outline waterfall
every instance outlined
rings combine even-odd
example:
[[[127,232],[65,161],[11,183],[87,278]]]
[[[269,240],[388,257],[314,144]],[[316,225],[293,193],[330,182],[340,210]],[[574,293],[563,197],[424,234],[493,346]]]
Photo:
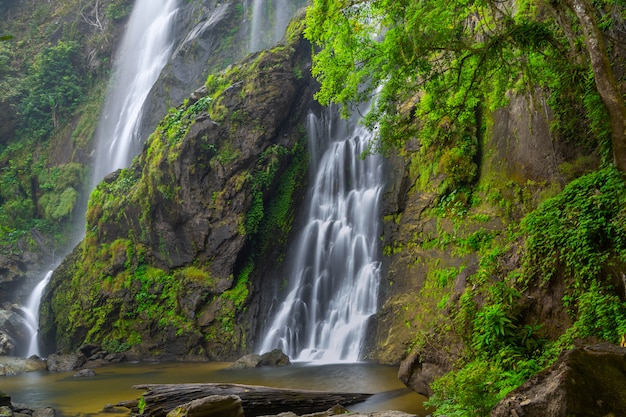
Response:
[[[277,44],[283,37],[287,26],[295,10],[302,1],[276,0],[252,0],[251,13],[251,19],[248,50],[251,52],[256,52]]]
[[[149,93],[167,62],[173,49],[173,42],[170,35],[171,29],[177,9],[177,0],[136,0],[115,63],[114,74],[96,133],[96,154],[92,183],[94,187],[107,174],[117,169],[127,167],[141,148],[142,143],[138,135],[141,122],[143,106]]]
[[[288,293],[278,309],[261,347],[261,353],[278,347],[295,360],[333,362],[343,361],[352,362],[358,361],[368,320],[376,311],[380,270],[379,251],[380,217],[379,204],[383,178],[383,161],[380,155],[363,156],[370,145],[372,133],[357,122],[343,130],[337,126],[336,116],[322,122],[310,114],[307,125],[311,147],[327,141],[328,147],[323,151],[308,197],[308,211],[306,224],[296,240]],[[311,148],[311,152],[314,156],[318,150]]]
[[[109,87],[102,114],[95,136],[95,158],[92,179],[92,189],[107,174],[117,169],[127,167],[140,149],[141,141],[137,136],[139,131],[143,105],[149,93],[171,55],[173,43],[170,37],[170,31],[177,9],[177,0],[160,0],[158,6],[156,0],[136,0],[128,24],[114,67],[114,74]],[[45,288],[49,281],[53,271],[49,271],[34,289],[22,309],[25,313],[28,326],[31,330],[31,339],[27,356],[39,353],[38,339],[39,307]],[[80,240],[83,235],[75,237]]]
[[[34,355],[40,356],[39,344],[38,341],[39,319],[39,307],[44,290],[51,278],[53,272],[52,270],[47,272],[43,280],[40,281],[33,290],[22,309],[25,315],[26,323],[30,331],[30,341],[26,357]]]
[[[261,24],[263,20],[261,11],[263,6],[264,0],[252,0],[252,13],[251,26],[249,38],[249,52],[255,52],[261,49],[262,32],[261,31]]]

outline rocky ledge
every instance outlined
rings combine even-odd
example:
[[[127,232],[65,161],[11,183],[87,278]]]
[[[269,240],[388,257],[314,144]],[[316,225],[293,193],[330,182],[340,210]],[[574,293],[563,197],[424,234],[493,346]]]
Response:
[[[0,356],[0,376],[10,376],[28,372],[39,371],[64,372],[77,370],[81,369],[86,370],[99,367],[106,364],[123,362],[129,360],[128,355],[123,353],[111,353],[103,349],[97,345],[89,344],[81,347],[74,353],[55,353],[50,355],[45,360],[35,356],[28,358],[22,358],[11,356]],[[137,359],[132,356],[131,360]],[[82,374],[79,376],[86,376]]]
[[[12,404],[11,399],[8,395],[1,391],[0,392],[0,416],[5,417],[56,417],[56,412],[52,407],[36,408],[29,408],[28,406],[19,404]]]
[[[75,353],[67,354],[55,353],[48,356],[47,361],[47,370],[55,372],[60,372],[71,371],[81,369],[87,369],[99,367],[106,364],[123,362],[127,360],[126,354],[122,353],[111,353],[103,349],[99,345],[91,344],[81,346]]]
[[[45,371],[47,368],[46,362],[39,358],[34,357],[30,358],[21,358],[9,356],[0,356],[0,376],[10,376],[33,371]]]
[[[584,417],[623,416],[626,409],[626,347],[620,347],[606,343],[576,348],[562,354],[554,365],[530,379],[520,387],[512,392],[492,410],[490,417]]]

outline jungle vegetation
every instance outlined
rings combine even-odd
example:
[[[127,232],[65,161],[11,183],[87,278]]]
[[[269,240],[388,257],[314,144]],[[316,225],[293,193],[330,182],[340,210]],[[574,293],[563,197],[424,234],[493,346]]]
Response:
[[[477,253],[480,268],[468,278],[469,288],[454,305],[442,298],[441,310],[450,310],[449,319],[436,331],[457,333],[466,348],[454,371],[436,381],[430,403],[437,408],[436,414],[452,416],[485,416],[496,402],[529,377],[552,363],[561,350],[572,346],[574,339],[617,340],[626,332],[626,303],[618,291],[614,271],[623,271],[626,264],[626,140],[623,69],[615,65],[616,52],[625,42],[626,0],[313,0],[307,12],[305,35],[316,47],[313,72],[322,85],[317,97],[322,104],[341,103],[346,113],[376,92],[374,110],[367,115],[367,123],[379,131],[378,151],[395,152],[411,137],[419,139],[420,155],[437,155],[434,167],[446,176],[437,205],[428,214],[464,224],[480,200],[507,204],[496,191],[484,197],[477,161],[478,137],[486,122],[479,116],[507,105],[511,95],[543,92],[553,113],[553,130],[558,139],[587,147],[601,155],[602,167],[582,175],[567,176],[568,185],[519,217],[508,218],[507,231],[498,234],[479,230],[461,238],[444,233],[422,245],[454,247],[456,251]],[[85,167],[78,158],[60,159],[51,157],[59,138],[70,136],[77,149],[86,149],[94,131],[108,73],[113,28],[129,13],[129,0],[114,0],[107,2],[70,0],[62,2],[38,2],[28,14],[0,25],[0,128],[12,126],[9,136],[0,136],[0,250],[4,253],[29,248],[28,232],[35,227],[63,240],[85,176]],[[519,301],[528,290],[548,285],[559,279],[565,280],[568,288],[562,300],[572,325],[565,333],[549,339],[542,331],[542,324],[523,320],[519,314]],[[164,301],[165,310],[155,309],[155,295],[146,290],[157,281],[171,278],[156,270],[138,268],[132,278],[142,285],[134,298],[141,307],[129,313],[163,317],[173,313],[169,298]],[[265,208],[256,204],[246,221],[247,232],[266,233],[261,216]],[[507,270],[502,268],[502,258],[514,251],[520,251],[521,266]],[[456,270],[433,272],[438,286],[449,287]],[[76,11],[58,27],[53,17],[64,8]],[[0,0],[0,12],[15,12],[17,0]],[[229,293],[235,307],[246,293],[243,289]],[[113,338],[111,350],[126,350],[128,346]],[[189,276],[204,279],[202,271],[187,271]],[[120,241],[109,251],[129,249]],[[248,271],[246,264],[239,281],[245,284]],[[416,350],[426,343],[416,337]],[[255,190],[258,196],[264,185],[260,181]],[[273,211],[285,211],[279,201]],[[171,296],[177,295],[178,287],[172,287]],[[521,195],[525,190],[512,185]]]
[[[31,232],[38,229],[51,250],[63,248],[68,242],[69,229],[87,177],[87,160],[108,78],[116,33],[130,10],[130,0],[43,2],[19,2],[11,0],[1,0],[0,6],[0,252],[17,254],[40,249]],[[62,144],[70,142],[71,146],[64,148]]]
[[[368,125],[379,127],[379,150],[402,149],[407,139],[418,138],[421,155],[436,156],[435,171],[446,174],[438,204],[429,214],[455,224],[453,233],[441,232],[437,238],[414,245],[452,249],[458,254],[469,250],[479,255],[479,269],[469,276],[465,291],[454,304],[444,297],[438,306],[443,317],[431,334],[454,333],[466,346],[454,370],[435,381],[429,404],[436,407],[435,415],[460,416],[484,416],[504,395],[553,362],[562,350],[573,346],[573,340],[606,340],[617,343],[626,330],[626,304],[613,268],[623,268],[626,261],[625,187],[626,155],[626,110],[623,93],[624,79],[615,51],[623,45],[626,4],[621,0],[456,0],[445,2],[434,0],[314,0],[307,14],[306,36],[317,47],[312,74],[322,83],[316,98],[323,104],[340,103],[348,114],[356,104],[375,95],[374,110],[367,115]],[[591,147],[601,154],[604,168],[575,179],[560,192],[524,213],[525,218],[507,218],[507,231],[495,234],[482,229],[461,238],[456,231],[481,214],[469,213],[484,200],[503,201],[480,191],[491,188],[478,173],[476,152],[487,114],[507,105],[512,95],[531,95],[542,91],[555,115],[551,129],[560,140]],[[572,325],[563,335],[545,335],[541,323],[529,321],[521,314],[520,301],[532,289],[546,289],[561,279],[567,285],[562,301]],[[451,280],[441,270],[425,286],[451,288]],[[446,337],[417,335],[414,348],[419,350]],[[506,268],[506,257],[516,251],[523,260],[518,268]],[[428,190],[428,175],[419,181],[423,191]],[[404,248],[387,248],[390,253]]]
[[[323,85],[317,97],[324,104],[332,102],[346,104],[363,101],[379,88],[375,111],[369,115],[370,121],[380,124],[383,145],[402,137],[406,132],[398,128],[406,115],[399,103],[412,102],[415,107],[409,116],[420,120],[419,136],[425,145],[443,144],[473,122],[476,107],[480,105],[492,109],[507,103],[507,91],[522,91],[540,87],[551,91],[555,98],[552,106],[558,108],[568,90],[586,81],[584,94],[597,94],[602,99],[609,122],[614,164],[622,171],[626,171],[626,107],[619,92],[602,28],[609,28],[618,23],[610,18],[614,14],[622,20],[624,3],[620,0],[591,1],[587,0],[548,1],[540,0],[503,1],[495,0],[461,0],[442,3],[434,0],[418,1],[401,0],[361,1],[315,0],[308,10],[306,36],[321,49],[315,57],[314,74]],[[589,113],[588,118],[600,117]]]

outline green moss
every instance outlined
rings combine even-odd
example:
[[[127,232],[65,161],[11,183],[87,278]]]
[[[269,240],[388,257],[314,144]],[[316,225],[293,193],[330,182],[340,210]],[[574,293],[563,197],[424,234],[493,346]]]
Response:
[[[274,230],[280,230],[285,236],[290,229],[293,218],[293,206],[296,198],[295,194],[300,185],[307,168],[306,152],[302,143],[298,143],[292,150],[276,145],[269,147],[260,157],[255,171],[250,179],[252,183],[253,201],[246,218],[246,233],[253,236],[258,233],[260,235],[253,237],[261,246],[261,252],[264,251]],[[281,172],[281,161],[286,158],[291,159],[291,163]],[[272,186],[276,188],[267,202],[265,195]]]
[[[213,281],[210,274],[203,269],[194,266],[187,266],[174,273],[182,281],[186,283],[193,283],[206,284],[212,287]]]
[[[623,221],[626,216],[626,187],[621,173],[614,169],[606,169],[583,176],[572,182],[557,196],[546,201],[522,222],[522,231],[528,234],[527,246],[528,250],[525,263],[529,276],[537,276],[545,281],[549,280],[558,272],[564,272],[574,279],[573,285],[576,289],[584,286],[584,282],[599,277],[608,263],[626,262],[626,228]]]
[[[240,155],[240,151],[235,149],[230,142],[224,142],[215,158],[219,162],[223,165],[227,165],[237,159]]]
[[[506,234],[491,235],[480,229],[455,242],[479,256],[478,270],[467,278],[469,285],[457,303],[451,306],[450,320],[454,323],[455,332],[464,339],[466,350],[458,369],[439,379],[433,386],[435,393],[429,400],[429,404],[437,407],[437,414],[456,413],[462,415],[483,415],[509,392],[531,376],[552,363],[563,349],[571,347],[576,338],[592,338],[617,343],[626,330],[626,305],[613,285],[622,279],[612,273],[626,265],[626,222],[626,182],[622,174],[611,168],[585,175],[567,185],[561,193],[546,200],[526,216],[520,224],[510,223]],[[520,312],[520,299],[529,288],[541,288],[556,280],[565,280],[567,290],[562,302],[574,325],[560,334],[544,334],[540,323],[530,322]],[[526,239],[522,250],[522,268],[507,267],[507,260],[520,247],[518,239]],[[447,276],[444,272],[432,273],[433,277]]]
[[[46,219],[50,221],[57,221],[71,216],[78,198],[78,193],[73,187],[68,187],[59,194],[55,193],[46,193],[40,198],[39,203],[42,207]]]

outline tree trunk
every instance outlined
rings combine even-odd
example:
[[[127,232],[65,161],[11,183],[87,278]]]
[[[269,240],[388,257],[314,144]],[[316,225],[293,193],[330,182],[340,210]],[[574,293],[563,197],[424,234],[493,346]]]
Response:
[[[603,38],[603,34],[597,24],[593,7],[588,0],[565,0],[566,4],[576,15],[584,33],[587,48],[591,62],[597,89],[608,111],[612,135],[612,143],[614,162],[617,168],[622,172],[626,172],[626,107],[619,91]]]
[[[373,394],[355,393],[342,393],[288,389],[259,386],[224,383],[193,383],[189,384],[150,384],[133,386],[133,388],[146,390],[140,401],[125,401],[117,405],[129,408],[134,412],[140,412],[140,416],[153,417],[164,417],[169,412],[181,405],[196,399],[214,395],[226,396],[235,395],[241,398],[245,417],[253,417],[263,415],[274,415],[282,412],[291,411],[297,414],[304,414],[324,411],[338,404],[345,406],[361,402],[368,398]],[[143,409],[139,410],[138,403],[142,404]]]

